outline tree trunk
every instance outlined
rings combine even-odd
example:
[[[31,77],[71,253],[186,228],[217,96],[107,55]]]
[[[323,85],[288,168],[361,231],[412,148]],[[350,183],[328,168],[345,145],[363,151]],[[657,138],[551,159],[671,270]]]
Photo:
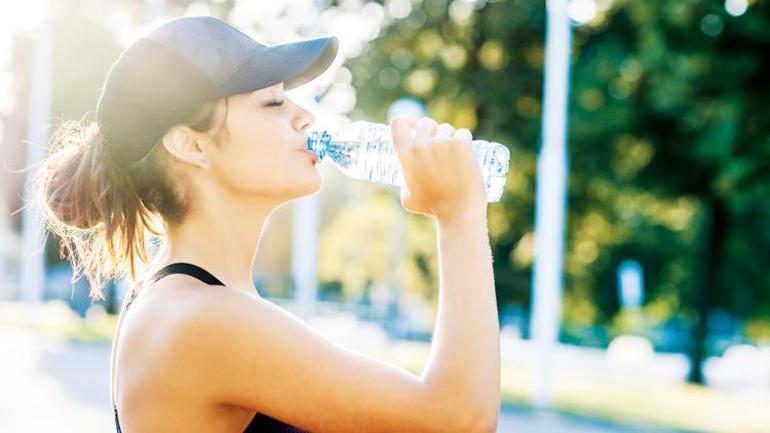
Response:
[[[715,297],[719,290],[720,279],[718,271],[725,257],[725,244],[729,224],[728,220],[729,216],[726,203],[718,198],[706,199],[704,206],[704,219],[703,224],[704,248],[701,254],[701,267],[696,285],[698,289],[695,295],[697,319],[693,331],[693,336],[690,355],[691,367],[688,377],[689,383],[704,384],[703,363],[707,355],[708,318],[715,306]]]

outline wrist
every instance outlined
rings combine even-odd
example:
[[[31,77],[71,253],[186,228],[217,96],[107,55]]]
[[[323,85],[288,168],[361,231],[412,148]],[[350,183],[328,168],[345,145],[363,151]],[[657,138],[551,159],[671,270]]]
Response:
[[[448,228],[455,227],[476,227],[481,226],[486,228],[487,224],[487,207],[486,204],[481,207],[465,207],[451,211],[444,212],[436,214],[436,219],[439,226]]]

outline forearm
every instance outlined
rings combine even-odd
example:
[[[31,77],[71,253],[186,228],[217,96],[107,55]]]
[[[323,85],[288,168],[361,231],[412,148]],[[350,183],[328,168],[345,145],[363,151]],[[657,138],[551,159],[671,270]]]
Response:
[[[468,213],[448,221],[437,221],[437,230],[440,274],[439,307],[430,358],[422,376],[426,383],[456,396],[474,412],[486,416],[497,413],[500,402],[500,375],[499,330],[491,252],[487,230],[486,209],[481,212]]]

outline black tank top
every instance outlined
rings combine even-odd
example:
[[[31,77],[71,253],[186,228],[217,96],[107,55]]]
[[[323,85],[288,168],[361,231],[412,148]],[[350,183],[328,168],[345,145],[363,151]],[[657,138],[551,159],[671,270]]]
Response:
[[[221,281],[205,270],[195,265],[188,263],[173,263],[164,267],[158,271],[152,276],[151,281],[153,283],[168,275],[175,274],[185,274],[193,277],[209,285],[224,285]],[[257,413],[243,433],[310,433],[306,431],[280,421],[261,413]],[[116,428],[118,433],[122,433],[119,421],[117,408],[113,406],[114,412]],[[130,294],[124,310],[127,310],[135,298],[136,293],[133,289]]]

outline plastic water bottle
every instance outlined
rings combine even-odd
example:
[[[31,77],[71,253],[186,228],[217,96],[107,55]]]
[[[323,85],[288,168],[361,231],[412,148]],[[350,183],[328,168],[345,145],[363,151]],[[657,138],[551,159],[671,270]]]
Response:
[[[344,173],[352,178],[401,187],[405,186],[402,170],[393,144],[389,125],[362,121],[356,121],[332,132],[324,130],[310,131],[306,147],[322,161],[327,158]],[[473,151],[481,167],[485,182],[488,202],[498,202],[501,197],[509,164],[510,152],[503,144],[474,139],[471,143]]]

